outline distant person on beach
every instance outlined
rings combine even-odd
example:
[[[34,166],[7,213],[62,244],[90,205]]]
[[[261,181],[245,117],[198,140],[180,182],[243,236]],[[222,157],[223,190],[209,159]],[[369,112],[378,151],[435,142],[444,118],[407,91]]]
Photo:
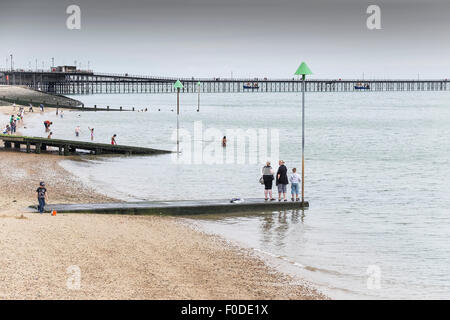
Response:
[[[47,138],[50,139],[52,138],[52,134],[54,133],[50,132]]]
[[[294,194],[297,202],[298,200],[299,202],[299,194],[301,178],[299,174],[295,172],[297,171],[296,168],[293,168],[292,170],[292,174],[290,175],[289,180],[291,183],[291,200],[294,201]]]
[[[46,203],[46,199],[48,203],[48,198],[47,189],[45,188],[45,184],[44,182],[40,182],[40,184],[36,191],[37,192],[38,200],[38,209],[41,215],[42,214],[43,214],[45,207]]]
[[[88,127],[89,130],[91,134],[91,141],[95,140],[94,139],[94,128],[92,128]]]
[[[14,134],[16,133],[17,125],[17,120],[13,120],[11,127],[11,133]]]
[[[276,176],[276,184],[278,188],[278,201],[281,201],[281,197],[283,193],[283,197],[284,201],[287,201],[286,196],[287,188],[287,184],[289,183],[287,175],[287,166],[286,168],[285,163],[282,159],[279,162],[279,167]]]
[[[226,147],[227,143],[227,139],[225,135],[222,140],[222,146],[225,147]]]
[[[75,129],[75,133],[76,137],[79,137],[80,133],[81,130],[79,126],[78,125]]]
[[[117,145],[116,139],[117,135],[115,134],[114,134],[111,139],[111,145]]]
[[[33,105],[31,104],[29,104],[29,112],[34,112],[33,107]]]
[[[44,112],[44,105],[42,104],[40,104],[40,111],[43,112]]]
[[[60,112],[60,118],[63,118],[64,116],[62,109]]]
[[[262,169],[262,176],[265,188],[264,192],[265,196],[265,201],[269,200],[268,195],[270,196],[270,201],[274,201],[275,199],[273,198],[272,191],[272,186],[274,178],[273,173],[274,175],[274,172],[271,166],[269,161],[268,160],[266,164]]]

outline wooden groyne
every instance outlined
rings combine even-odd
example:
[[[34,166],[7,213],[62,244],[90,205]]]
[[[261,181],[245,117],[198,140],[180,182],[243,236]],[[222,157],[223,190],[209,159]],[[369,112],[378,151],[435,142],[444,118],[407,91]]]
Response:
[[[304,209],[309,207],[309,203],[294,202],[290,201],[285,202],[271,201],[266,201],[260,198],[258,199],[253,198],[251,199],[245,199],[239,203],[231,203],[230,200],[194,200],[172,201],[133,202],[119,203],[80,204],[62,204],[48,205],[45,212],[51,212],[54,210],[60,213],[87,213],[110,214],[143,215],[187,215],[210,214],[262,211],[289,210]]]
[[[58,149],[58,154],[66,156],[77,153],[77,151],[88,151],[93,154],[98,155],[105,154],[146,155],[166,154],[171,152],[171,151],[140,147],[119,145],[115,145],[68,140],[51,139],[36,137],[31,137],[8,135],[0,135],[0,140],[3,140],[4,148],[7,149],[20,151],[23,145],[27,153],[33,152],[40,155],[41,151],[45,151],[50,147],[54,147]]]

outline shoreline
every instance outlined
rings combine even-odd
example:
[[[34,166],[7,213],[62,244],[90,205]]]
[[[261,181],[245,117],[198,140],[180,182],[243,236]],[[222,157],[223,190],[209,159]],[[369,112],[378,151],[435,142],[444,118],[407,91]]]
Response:
[[[9,299],[261,299],[329,299],[305,281],[276,270],[251,251],[219,236],[205,233],[181,218],[153,216],[58,214],[55,218],[47,214],[40,215],[25,208],[35,203],[35,190],[40,180],[45,181],[49,190],[50,203],[82,203],[112,201],[119,201],[103,195],[88,187],[58,164],[62,159],[56,155],[46,154],[36,155],[1,150],[0,155],[0,191],[3,195],[0,201],[0,221],[4,231],[0,236],[0,249],[3,253],[0,262],[3,267],[3,274],[0,286],[0,298]],[[67,269],[74,266],[81,271],[81,289],[73,290],[67,288]]]

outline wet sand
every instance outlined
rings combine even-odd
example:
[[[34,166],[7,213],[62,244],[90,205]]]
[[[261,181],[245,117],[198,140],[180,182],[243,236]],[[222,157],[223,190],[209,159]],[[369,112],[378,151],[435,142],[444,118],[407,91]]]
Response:
[[[326,298],[300,279],[289,277],[269,267],[249,250],[240,248],[218,237],[200,232],[181,219],[169,217],[147,216],[90,215],[76,214],[42,215],[26,210],[27,206],[36,203],[36,189],[40,180],[44,180],[49,190],[50,203],[69,203],[115,201],[82,184],[59,165],[60,157],[56,155],[40,155],[0,151],[0,223],[2,231],[0,235],[0,267],[0,299],[322,299]],[[79,269],[80,275],[79,288],[76,273]]]

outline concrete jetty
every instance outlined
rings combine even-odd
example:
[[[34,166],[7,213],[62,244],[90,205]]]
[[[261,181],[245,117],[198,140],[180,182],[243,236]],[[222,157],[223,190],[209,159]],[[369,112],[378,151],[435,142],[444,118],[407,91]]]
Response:
[[[3,140],[5,150],[6,149],[20,151],[22,146],[25,146],[27,154],[32,152],[39,154],[43,151],[47,150],[48,147],[57,147],[59,155],[67,156],[75,153],[80,150],[89,151],[94,154],[98,155],[105,154],[145,155],[151,155],[172,153],[172,151],[162,150],[149,148],[120,145],[116,145],[79,141],[55,139],[51,139],[36,137],[17,136],[0,134],[0,140]]]
[[[245,199],[239,203],[232,203],[228,200],[224,199],[220,200],[193,200],[171,201],[132,202],[118,203],[79,204],[60,204],[48,205],[45,212],[51,212],[55,210],[59,213],[84,213],[107,214],[147,215],[191,215],[206,214],[227,213],[240,212],[263,211],[290,210],[309,208],[309,202],[295,202],[289,201],[285,202],[271,201],[266,201],[261,198]]]

